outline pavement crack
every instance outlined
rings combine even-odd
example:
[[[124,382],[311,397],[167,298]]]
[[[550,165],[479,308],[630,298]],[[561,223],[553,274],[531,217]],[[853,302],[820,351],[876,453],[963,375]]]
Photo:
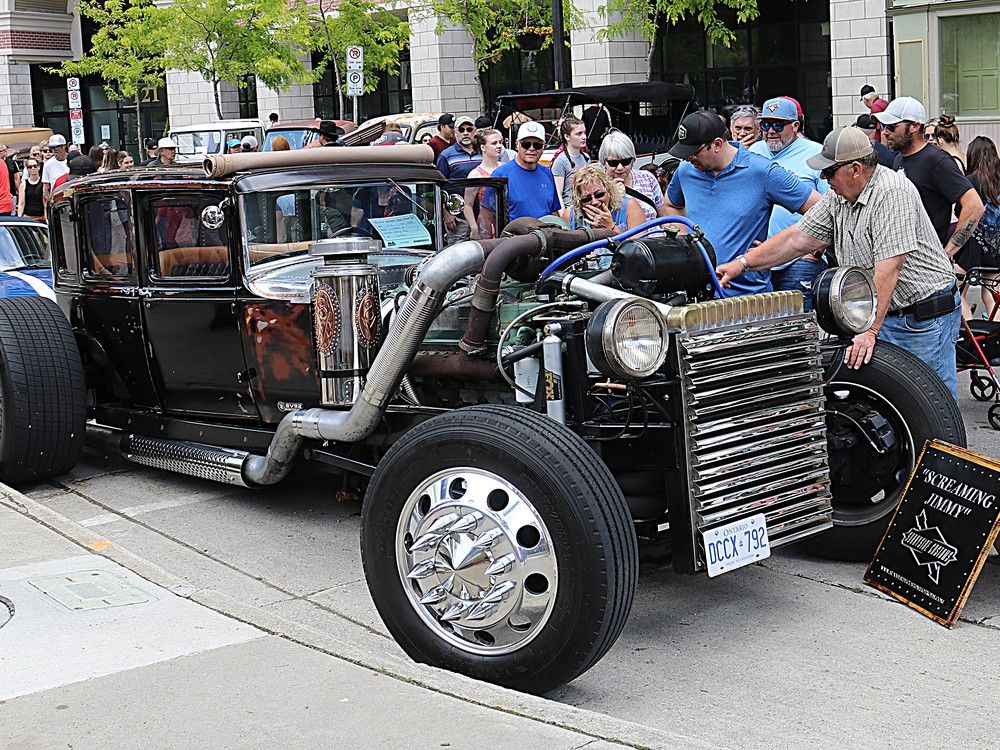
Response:
[[[287,598],[283,601],[304,599],[317,593],[330,590],[329,588],[303,595],[280,586],[262,576],[251,573],[231,563],[132,516],[127,515],[73,486],[53,480],[49,483],[77,496],[109,513],[115,515],[181,547],[232,571],[258,582],[272,590],[282,594]],[[311,605],[382,638],[387,638],[387,636],[363,622],[348,616],[330,607],[308,599]]]

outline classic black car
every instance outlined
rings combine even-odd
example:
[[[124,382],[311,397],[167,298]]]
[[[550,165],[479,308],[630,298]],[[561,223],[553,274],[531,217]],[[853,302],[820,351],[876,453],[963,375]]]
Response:
[[[329,491],[363,492],[361,554],[373,601],[394,637],[413,658],[520,689],[543,692],[586,671],[612,646],[627,619],[637,581],[639,540],[668,547],[676,569],[715,575],[764,556],[774,547],[802,540],[823,555],[870,556],[925,438],[937,437],[961,444],[966,439],[957,407],[932,370],[901,350],[880,343],[872,364],[856,372],[841,367],[844,337],[871,324],[875,288],[867,275],[851,267],[828,271],[815,291],[820,320],[834,335],[826,340],[797,292],[712,300],[712,249],[698,231],[612,242],[610,265],[585,253],[596,236],[527,220],[513,221],[502,238],[442,247],[443,181],[426,146],[324,149],[210,158],[205,169],[111,173],[70,182],[56,195],[49,214],[58,305],[38,297],[0,300],[0,479],[22,482],[53,476],[74,466],[87,431],[141,464],[250,487],[274,484],[305,462],[334,472]]]

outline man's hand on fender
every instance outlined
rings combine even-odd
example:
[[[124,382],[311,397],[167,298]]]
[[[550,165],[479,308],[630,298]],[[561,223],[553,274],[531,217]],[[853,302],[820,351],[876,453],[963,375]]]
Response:
[[[849,368],[858,369],[864,364],[868,364],[871,360],[875,346],[877,337],[875,332],[870,329],[855,336],[852,343],[845,352],[844,362]]]

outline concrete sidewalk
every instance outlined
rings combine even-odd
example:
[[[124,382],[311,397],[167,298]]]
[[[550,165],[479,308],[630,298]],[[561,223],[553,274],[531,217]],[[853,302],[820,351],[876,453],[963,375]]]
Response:
[[[676,743],[654,731],[647,740],[636,726],[411,663],[397,670],[366,667],[347,644],[318,647],[281,631],[279,626],[233,615],[239,603],[212,607],[214,593],[198,589],[18,493],[0,485],[0,748],[125,748],[252,747],[427,748],[536,747],[599,750],[615,747],[691,747],[701,743]]]

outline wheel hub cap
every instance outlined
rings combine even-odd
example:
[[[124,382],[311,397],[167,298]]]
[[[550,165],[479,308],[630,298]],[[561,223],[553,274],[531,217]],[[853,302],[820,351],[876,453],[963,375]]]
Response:
[[[403,586],[414,609],[436,635],[466,651],[479,654],[508,653],[524,646],[538,634],[551,612],[557,588],[557,565],[551,538],[535,507],[512,485],[494,474],[477,469],[459,468],[441,472],[421,483],[404,504],[397,532],[397,563]]]

